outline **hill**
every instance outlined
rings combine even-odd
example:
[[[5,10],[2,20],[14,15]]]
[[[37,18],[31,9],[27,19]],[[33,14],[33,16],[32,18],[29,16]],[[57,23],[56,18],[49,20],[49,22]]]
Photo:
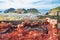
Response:
[[[11,8],[7,9],[3,12],[6,13],[15,13],[19,14],[30,13],[34,14],[39,13],[40,13],[36,8],[32,8],[25,10],[27,9],[21,8],[17,9]]]
[[[3,12],[6,13],[12,13],[16,10],[14,8],[10,8],[8,9],[7,9]]]
[[[48,15],[57,15],[57,12],[59,16],[60,14],[60,6],[55,8],[54,8],[50,10]]]
[[[40,13],[37,9],[33,8],[29,8],[31,9],[27,9],[27,13],[34,13],[32,14]]]

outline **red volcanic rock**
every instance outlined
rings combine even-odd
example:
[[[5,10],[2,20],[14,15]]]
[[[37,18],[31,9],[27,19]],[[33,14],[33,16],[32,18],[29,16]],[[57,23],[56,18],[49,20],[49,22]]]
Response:
[[[30,26],[30,21],[26,19],[27,20],[23,20],[25,21],[21,23],[25,26]]]
[[[5,30],[7,27],[8,29],[8,27],[7,23],[3,22],[1,22],[0,25],[0,32]]]
[[[30,24],[32,28],[33,27],[37,27],[41,24],[40,23],[39,21],[35,21]]]
[[[58,29],[58,36],[59,40],[60,40],[60,29]]]
[[[0,28],[7,28],[7,23],[3,22],[0,23]]]
[[[33,22],[31,22],[29,20],[26,20],[21,23],[21,24],[19,24],[13,27],[12,23],[5,23],[5,22],[0,23],[0,32],[5,30],[5,29],[8,29],[8,28],[12,27],[11,29],[9,29],[9,31],[12,30],[12,32],[8,33],[8,30],[7,33],[4,33],[4,34],[0,34],[0,40],[58,40],[59,37],[59,40],[60,40],[60,30],[57,28],[56,24],[57,24],[57,21],[53,19],[53,20],[48,18],[47,20],[41,22],[40,21],[33,21]],[[46,34],[46,32],[45,31],[48,31],[48,33]],[[34,30],[30,30],[30,29],[33,29],[34,28]],[[38,31],[38,27],[40,30]],[[48,30],[45,29],[46,27]],[[15,29],[14,27],[16,27]],[[28,28],[29,30],[27,30]],[[29,28],[31,28],[29,29]],[[13,29],[13,30],[12,30]]]
[[[42,33],[41,33],[36,30],[28,32],[28,34],[26,36],[26,40],[42,40]]]
[[[58,32],[57,26],[55,26],[57,23],[57,21],[53,19],[52,20],[51,18],[50,23],[48,26],[48,30],[49,30],[48,34],[50,35],[51,39],[52,40],[58,40],[58,34],[57,36]]]

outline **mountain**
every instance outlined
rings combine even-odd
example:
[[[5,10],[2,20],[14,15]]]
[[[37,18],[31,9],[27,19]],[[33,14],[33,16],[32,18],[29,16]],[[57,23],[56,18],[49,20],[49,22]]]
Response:
[[[33,8],[29,8],[31,9],[27,9],[27,13],[40,13],[37,9]]]
[[[12,13],[16,10],[14,8],[10,8],[8,9],[7,9],[3,12],[6,13]]]
[[[1,11],[0,11],[1,14],[3,12]]]
[[[3,12],[6,13],[16,13],[20,14],[25,13],[32,13],[33,14],[40,13],[37,9],[33,8],[27,9],[27,10],[23,8],[16,9],[12,8],[8,8],[10,9],[7,9]]]
[[[27,10],[23,8],[19,8],[21,9],[17,9],[13,12],[21,14],[23,13],[27,13]]]
[[[55,8],[54,8],[50,10],[48,15],[57,15],[58,12],[60,16],[60,6]]]

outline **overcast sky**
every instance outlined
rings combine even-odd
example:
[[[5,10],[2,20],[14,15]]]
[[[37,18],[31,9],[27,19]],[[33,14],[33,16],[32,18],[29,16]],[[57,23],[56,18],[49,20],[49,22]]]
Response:
[[[25,9],[30,8],[34,8],[47,10],[60,6],[60,0],[0,0],[0,9],[4,9],[13,8],[27,8]]]

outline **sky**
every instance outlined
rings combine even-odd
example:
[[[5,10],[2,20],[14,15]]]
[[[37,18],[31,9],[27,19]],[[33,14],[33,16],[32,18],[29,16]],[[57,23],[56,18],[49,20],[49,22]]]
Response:
[[[60,6],[60,0],[0,0],[0,9],[4,9],[13,8],[17,9],[18,8],[25,8],[26,9],[31,8],[35,8],[42,11],[46,11],[56,7]]]

